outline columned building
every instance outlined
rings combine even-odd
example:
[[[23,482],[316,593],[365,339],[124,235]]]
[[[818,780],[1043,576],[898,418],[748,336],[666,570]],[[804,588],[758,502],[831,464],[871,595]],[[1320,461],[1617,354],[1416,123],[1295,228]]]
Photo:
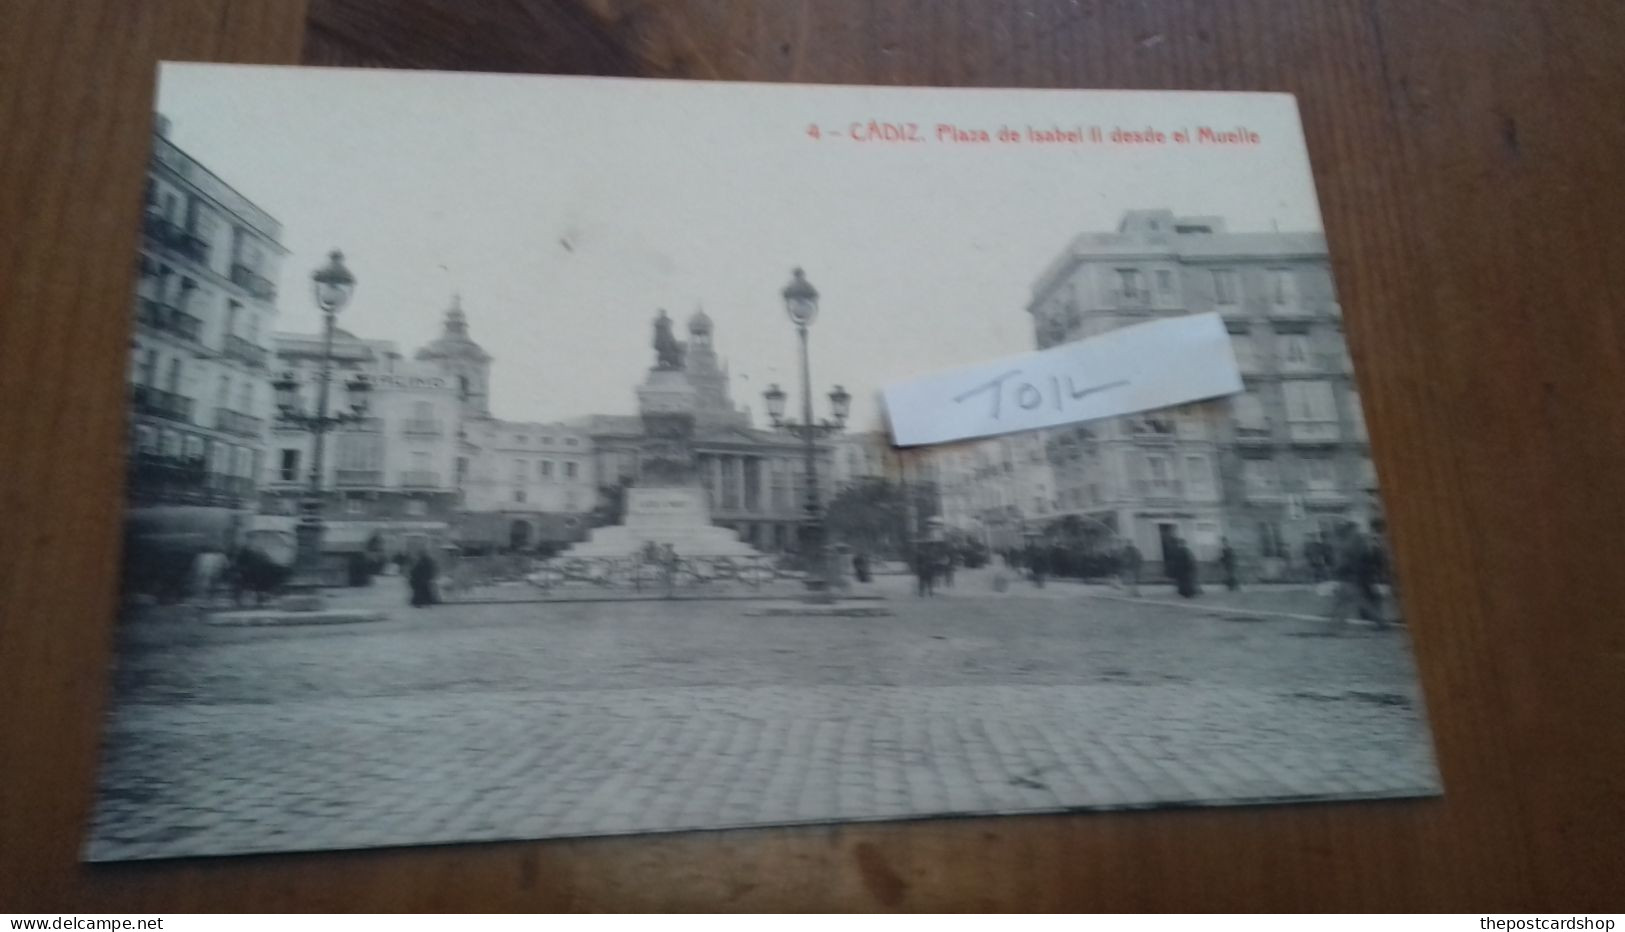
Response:
[[[158,542],[130,550],[163,550],[161,537],[192,551],[233,547],[254,509],[271,405],[266,344],[276,313],[276,284],[284,255],[279,222],[169,140],[169,120],[159,115],[156,122],[146,180],[129,369],[131,411],[127,487],[130,523],[135,536]]]
[[[713,524],[737,531],[741,540],[769,553],[793,548],[800,524],[805,521],[805,455],[802,441],[782,431],[754,429],[749,411],[732,403],[726,363],[720,363],[715,351],[713,322],[702,310],[688,320],[683,373],[696,392],[695,424],[692,439],[700,480],[706,491]],[[638,481],[639,452],[645,441],[643,420],[636,416],[597,415],[587,419],[585,427],[591,437],[597,482],[605,493]],[[821,440],[816,447],[821,500],[826,506],[833,493],[831,443]]]
[[[1178,217],[1169,209],[1126,212],[1115,233],[1086,233],[1073,240],[1036,281],[1028,308],[1039,349],[1162,317],[1217,310],[1229,329],[1246,390],[1233,398],[1048,431],[1059,512],[1094,521],[1135,542],[1149,561],[1160,561],[1167,541],[1183,536],[1200,559],[1213,560],[1224,536],[1265,576],[1287,573],[1303,562],[1304,544],[1345,521],[1365,522],[1374,515],[1376,480],[1332,281],[1324,235],[1317,232],[1228,232],[1221,217]]]

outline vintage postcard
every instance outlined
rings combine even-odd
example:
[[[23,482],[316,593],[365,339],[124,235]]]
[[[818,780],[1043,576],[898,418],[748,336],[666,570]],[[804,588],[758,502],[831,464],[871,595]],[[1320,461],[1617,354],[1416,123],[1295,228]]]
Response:
[[[173,64],[161,70],[132,290],[127,496],[115,678],[86,858],[103,861],[930,817],[1419,796],[1440,792],[1378,487],[1295,101],[1286,95],[789,86]],[[907,384],[954,387],[953,372],[983,373],[969,388],[883,395]]]

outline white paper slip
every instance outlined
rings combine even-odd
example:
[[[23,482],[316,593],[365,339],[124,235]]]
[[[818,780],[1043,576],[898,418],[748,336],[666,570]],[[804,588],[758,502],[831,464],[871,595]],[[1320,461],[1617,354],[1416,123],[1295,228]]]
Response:
[[[1140,324],[1037,352],[1023,354],[893,384],[882,390],[896,443],[900,446],[916,446],[1042,428],[1181,404],[1239,392],[1243,387],[1226,327],[1218,313],[1202,313]]]

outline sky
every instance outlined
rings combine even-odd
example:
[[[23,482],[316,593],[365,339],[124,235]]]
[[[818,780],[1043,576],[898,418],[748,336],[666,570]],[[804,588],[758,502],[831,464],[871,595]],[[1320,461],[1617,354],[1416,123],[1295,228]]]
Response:
[[[1078,232],[1114,230],[1125,209],[1167,207],[1179,214],[1224,216],[1232,231],[1322,229],[1295,105],[1284,95],[862,88],[209,65],[165,65],[156,108],[171,120],[170,139],[283,223],[277,330],[315,333],[319,325],[307,282],[330,249],[341,248],[359,285],[339,325],[361,337],[395,340],[408,354],[437,335],[453,294],[460,294],[473,337],[493,356],[491,409],[499,417],[533,421],[636,412],[634,390],[654,361],[650,323],[661,308],[683,325],[699,306],[713,318],[718,354],[731,363],[733,397],[764,421],[761,393],[771,382],[783,384],[799,410],[796,341],[779,293],[799,265],[822,295],[810,342],[816,416],[828,414],[827,391],[837,382],[853,393],[853,427],[878,427],[878,389],[891,381],[1034,348],[1026,306],[1034,280]],[[1261,135],[1258,146],[1053,146],[937,142],[935,126],[985,129],[1093,125],[1130,129],[1244,126]],[[918,125],[919,144],[853,140],[870,121]]]

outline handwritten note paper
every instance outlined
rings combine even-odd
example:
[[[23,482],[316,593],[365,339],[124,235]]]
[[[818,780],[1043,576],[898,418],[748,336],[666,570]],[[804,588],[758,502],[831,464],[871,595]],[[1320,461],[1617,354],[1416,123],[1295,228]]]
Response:
[[[1039,351],[931,375],[888,386],[882,391],[898,446],[929,444],[1048,427],[1181,404],[1242,391],[1242,383],[1225,326],[1219,314],[1206,313],[1159,320],[1114,330],[1095,337]]]

